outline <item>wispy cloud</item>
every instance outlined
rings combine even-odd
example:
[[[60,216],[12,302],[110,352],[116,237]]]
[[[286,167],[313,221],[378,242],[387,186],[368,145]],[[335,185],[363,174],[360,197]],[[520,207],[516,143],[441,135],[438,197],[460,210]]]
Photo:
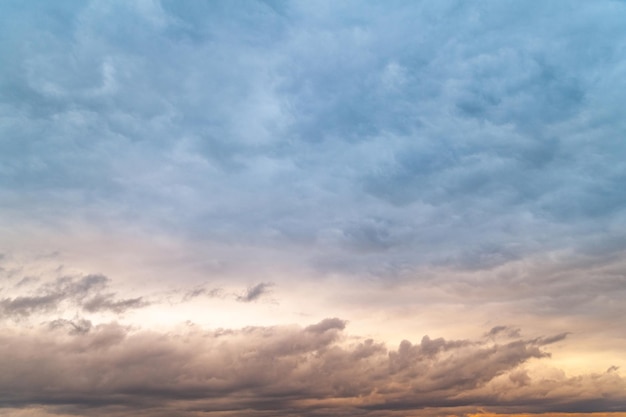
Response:
[[[237,301],[244,302],[250,302],[255,301],[268,294],[271,292],[270,288],[275,285],[272,283],[260,283],[246,289],[246,291],[240,295],[236,297]]]

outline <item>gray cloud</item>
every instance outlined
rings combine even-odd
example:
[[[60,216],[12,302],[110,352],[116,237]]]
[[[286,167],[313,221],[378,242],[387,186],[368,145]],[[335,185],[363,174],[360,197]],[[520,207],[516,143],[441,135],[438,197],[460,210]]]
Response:
[[[275,285],[272,283],[260,283],[250,287],[242,294],[236,297],[236,300],[242,302],[250,302],[255,301],[266,295],[270,292],[270,288]]]
[[[216,288],[208,289],[204,287],[198,287],[193,289],[186,292],[182,299],[183,302],[202,296],[206,296],[210,298],[219,297],[217,298],[222,298],[225,296],[223,288]]]
[[[41,311],[49,311],[57,307],[60,301],[63,300],[63,295],[58,293],[54,293],[41,296],[25,297],[6,298],[0,301],[0,305],[3,315],[12,316],[27,316],[34,312]]]
[[[565,332],[553,336],[536,339],[536,343],[537,343],[542,346],[545,345],[555,343],[563,340],[568,336],[569,332]]]
[[[345,328],[346,322],[338,318],[329,318],[323,320],[319,323],[305,327],[305,331],[311,332],[320,334],[330,330],[342,330]]]
[[[521,366],[530,360],[549,356],[540,347],[545,341],[518,339],[501,345],[469,340],[452,341],[424,336],[420,344],[403,341],[397,349],[390,349],[370,339],[348,342],[343,333],[344,321],[334,318],[306,327],[253,327],[237,330],[214,332],[189,328],[178,334],[131,330],[114,323],[94,326],[85,321],[59,320],[49,323],[47,333],[2,333],[0,348],[2,407],[39,407],[54,411],[59,407],[67,413],[90,416],[132,414],[156,416],[173,412],[191,416],[196,411],[217,413],[234,412],[241,416],[273,415],[364,415],[432,407],[468,407],[505,405],[518,412],[531,411],[535,408],[580,411],[588,404],[593,404],[596,411],[609,410],[624,401],[624,382],[616,372],[556,380],[532,379]],[[583,402],[577,396],[582,388],[587,394]],[[58,330],[72,329],[69,338]]]
[[[89,312],[108,311],[112,311],[119,314],[124,312],[129,309],[145,307],[150,304],[140,297],[128,299],[117,300],[114,298],[115,294],[99,294],[83,303],[82,306],[85,310]]]
[[[91,330],[92,326],[92,322],[88,320],[84,319],[69,320],[65,319],[56,319],[48,323],[49,328],[52,329],[65,328],[69,330],[69,334],[75,335],[78,334],[83,334],[87,333]]]
[[[509,326],[499,325],[501,326],[496,326],[494,327],[488,332],[485,335],[492,338],[497,336],[498,335],[503,335],[503,334],[509,337],[519,337],[520,333],[520,329],[518,328],[513,328]]]
[[[80,278],[72,277],[64,277],[42,282],[40,286],[34,290],[34,295],[19,295],[13,298],[9,297],[0,300],[0,311],[3,316],[19,319],[26,318],[32,314],[53,312],[62,309],[64,305],[69,306],[76,306],[88,312],[109,311],[120,314],[130,309],[141,308],[150,304],[141,297],[129,299],[118,299],[115,293],[104,292],[109,288],[110,281],[107,277],[97,274],[90,274]],[[21,280],[16,287],[22,293],[29,291],[25,287],[26,281]],[[33,282],[39,282],[39,279]]]
[[[573,8],[559,2],[535,6],[487,1],[476,3],[347,5],[252,1],[242,8],[225,3],[202,7],[163,1],[137,5],[121,2],[48,5],[42,8],[5,4],[2,27],[10,41],[3,46],[9,64],[0,72],[4,123],[1,146],[7,201],[2,213],[5,219],[36,218],[52,229],[59,218],[89,218],[108,225],[135,224],[206,241],[279,246],[288,257],[302,245],[315,248],[309,262],[358,273],[380,274],[379,264],[448,264],[477,269],[494,267],[531,254],[566,246],[588,249],[591,238],[609,239],[599,231],[624,222],[622,146],[613,140],[623,130],[620,105],[623,98],[620,40],[626,36],[621,23],[626,12],[622,2],[580,2]]]

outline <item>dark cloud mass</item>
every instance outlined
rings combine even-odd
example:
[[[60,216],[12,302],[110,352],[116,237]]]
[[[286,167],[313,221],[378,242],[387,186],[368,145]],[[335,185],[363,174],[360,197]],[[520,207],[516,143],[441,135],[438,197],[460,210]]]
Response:
[[[379,415],[401,410],[419,410],[431,407],[472,407],[477,403],[488,405],[505,403],[513,410],[526,411],[540,405],[573,412],[591,403],[598,410],[609,410],[625,402],[622,393],[625,382],[615,374],[581,376],[575,379],[539,380],[528,387],[528,376],[523,373],[523,364],[549,356],[542,348],[551,337],[539,341],[519,338],[500,344],[484,340],[451,340],[424,338],[418,345],[404,340],[397,348],[387,349],[384,344],[370,340],[347,339],[343,333],[344,321],[337,319],[327,319],[304,328],[296,326],[253,327],[227,332],[202,331],[191,328],[168,334],[132,330],[115,323],[91,326],[86,322],[55,322],[40,332],[6,332],[0,335],[1,407],[44,406],[55,412],[91,416],[135,414],[140,415],[163,415],[168,410],[182,416],[191,416],[198,411],[214,415],[225,415],[229,411],[241,416],[282,415]],[[69,335],[59,330],[67,325],[76,329]],[[583,401],[577,395],[583,388],[587,394]]]

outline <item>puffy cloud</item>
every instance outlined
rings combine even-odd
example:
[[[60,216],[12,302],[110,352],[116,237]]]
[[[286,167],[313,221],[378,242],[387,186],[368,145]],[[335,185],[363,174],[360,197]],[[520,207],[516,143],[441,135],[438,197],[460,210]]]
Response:
[[[593,404],[596,410],[609,410],[625,401],[624,393],[625,383],[616,372],[555,380],[534,378],[524,373],[524,363],[549,356],[541,347],[554,339],[550,337],[539,340],[518,338],[499,345],[484,339],[451,341],[425,336],[418,345],[405,340],[396,348],[389,349],[381,342],[348,338],[343,333],[344,321],[334,318],[307,327],[293,326],[251,327],[235,330],[208,331],[193,327],[166,333],[133,329],[114,323],[87,326],[85,321],[68,324],[86,329],[69,333],[58,331],[68,323],[56,322],[45,328],[3,332],[0,345],[0,361],[3,371],[0,380],[3,407],[41,407],[48,411],[91,416],[131,414],[157,416],[173,412],[190,417],[196,412],[233,412],[241,416],[274,415],[378,415],[385,412],[419,410],[431,407],[509,406],[518,411],[531,410],[540,405],[545,409],[581,412],[586,404]]]

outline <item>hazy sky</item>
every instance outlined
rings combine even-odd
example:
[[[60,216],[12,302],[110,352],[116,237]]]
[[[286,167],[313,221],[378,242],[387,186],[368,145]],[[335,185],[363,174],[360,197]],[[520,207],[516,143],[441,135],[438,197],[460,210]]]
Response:
[[[626,2],[619,0],[481,1],[81,0],[0,1],[0,415],[12,417],[104,416],[177,417],[485,416],[578,413],[600,417],[626,416],[626,61]]]

